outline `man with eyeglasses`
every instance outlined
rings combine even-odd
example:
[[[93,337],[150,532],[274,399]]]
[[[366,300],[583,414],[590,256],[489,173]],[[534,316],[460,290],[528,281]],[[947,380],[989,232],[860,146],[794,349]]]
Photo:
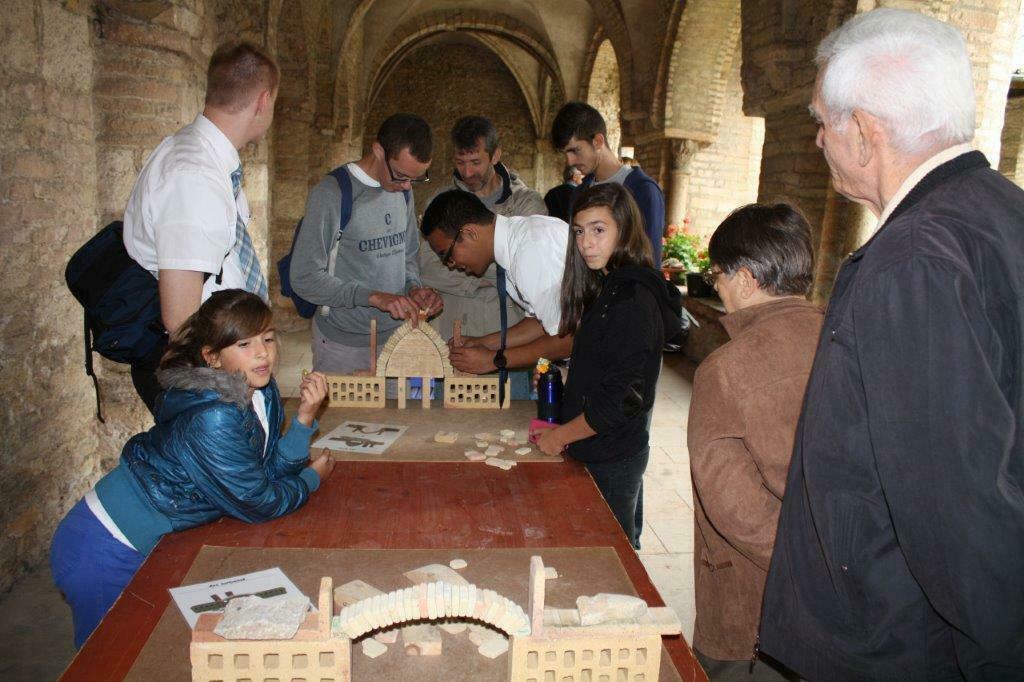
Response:
[[[310,192],[301,229],[296,237],[291,264],[291,284],[296,293],[311,303],[326,307],[326,314],[316,314],[313,326],[313,370],[343,374],[369,368],[369,321],[376,319],[379,343],[383,343],[406,318],[416,324],[423,309],[432,317],[444,307],[440,296],[432,289],[421,284],[417,260],[419,248],[412,184],[428,182],[432,151],[432,135],[428,124],[419,116],[399,112],[384,120],[368,153],[344,167],[351,184],[350,217],[340,233],[343,192],[334,176],[327,176]]]
[[[532,366],[539,357],[560,359],[568,356],[572,343],[572,337],[559,338],[561,284],[569,232],[567,224],[558,219],[540,215],[509,217],[495,214],[473,193],[456,189],[441,193],[431,202],[424,214],[421,231],[428,245],[444,265],[477,277],[485,273],[492,263],[497,265],[497,287],[500,293],[506,290],[508,298],[527,311],[527,317],[501,331],[477,337],[464,336],[462,345],[452,348],[451,360],[456,369],[475,374]]]
[[[497,129],[491,121],[481,116],[464,116],[456,122],[451,131],[454,169],[452,183],[435,193],[455,188],[471,192],[479,198],[488,209],[499,215],[510,216],[546,215],[546,207],[540,194],[526,185],[520,177],[501,162],[502,152]],[[464,335],[479,336],[497,331],[500,327],[498,295],[496,287],[496,266],[491,265],[481,277],[470,277],[444,266],[429,248],[421,244],[419,266],[423,282],[440,292],[445,304],[444,312],[430,323],[446,338],[452,334],[452,322],[459,320]],[[523,318],[524,311],[512,302],[507,308],[508,325],[513,325]],[[528,387],[527,376],[523,375],[522,388]]]

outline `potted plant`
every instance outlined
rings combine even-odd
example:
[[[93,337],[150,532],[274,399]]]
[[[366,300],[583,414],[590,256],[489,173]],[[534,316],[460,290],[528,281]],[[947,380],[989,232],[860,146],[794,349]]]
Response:
[[[663,255],[662,270],[671,281],[686,284],[688,295],[696,297],[714,297],[714,290],[703,281],[702,274],[709,266],[707,251],[698,235],[688,232],[686,228],[687,218],[682,229],[671,223],[666,229],[666,235],[663,241]]]

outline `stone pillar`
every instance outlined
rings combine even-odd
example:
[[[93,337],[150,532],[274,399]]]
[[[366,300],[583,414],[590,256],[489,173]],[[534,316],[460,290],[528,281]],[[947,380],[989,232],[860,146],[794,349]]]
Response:
[[[682,226],[687,214],[688,192],[691,173],[691,165],[694,157],[706,144],[691,139],[677,138],[669,138],[669,145],[671,164],[669,179],[667,210],[667,223]]]
[[[1016,96],[1007,100],[1004,123],[1001,139],[1001,156],[998,169],[1008,178],[1019,185],[1024,186],[1024,147],[1022,143],[1024,135],[1024,97]]]
[[[555,179],[548,177],[547,169],[549,156],[553,149],[549,140],[538,138],[536,142],[533,164],[534,179],[532,187],[543,196],[547,188],[555,186],[561,182],[561,177]]]
[[[878,219],[864,206],[851,201],[839,194],[829,181],[827,191],[819,245],[815,255],[815,274],[811,297],[814,302],[823,304],[829,299],[835,278],[842,263],[848,255],[866,242],[872,235]]]

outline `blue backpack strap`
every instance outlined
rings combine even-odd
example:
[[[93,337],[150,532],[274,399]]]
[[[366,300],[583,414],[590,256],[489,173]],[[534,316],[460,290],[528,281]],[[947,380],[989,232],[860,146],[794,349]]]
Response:
[[[329,173],[334,177],[338,183],[341,191],[340,221],[339,225],[338,238],[340,237],[351,218],[352,210],[352,201],[353,189],[350,176],[344,165],[336,168]]]

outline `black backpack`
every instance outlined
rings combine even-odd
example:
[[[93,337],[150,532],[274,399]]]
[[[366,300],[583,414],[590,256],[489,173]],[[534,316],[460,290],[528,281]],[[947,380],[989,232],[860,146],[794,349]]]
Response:
[[[130,257],[124,246],[122,221],[115,221],[103,228],[73,254],[65,270],[65,278],[71,292],[84,308],[85,370],[93,381],[97,402],[97,417],[102,422],[99,387],[93,368],[92,351],[99,352],[103,357],[119,363],[156,363],[166,348],[168,335],[162,323],[157,279]]]

